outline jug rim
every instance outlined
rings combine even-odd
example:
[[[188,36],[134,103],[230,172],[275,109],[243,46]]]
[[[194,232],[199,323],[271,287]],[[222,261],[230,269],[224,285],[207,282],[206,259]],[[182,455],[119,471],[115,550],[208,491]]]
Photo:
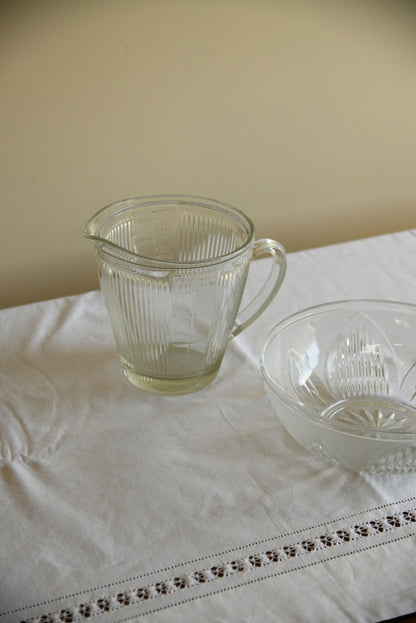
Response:
[[[255,231],[253,222],[245,213],[231,205],[208,197],[185,194],[160,194],[125,198],[106,205],[93,214],[87,222],[83,230],[84,236],[94,242],[96,246],[106,247],[105,253],[122,261],[137,265],[142,265],[149,267],[170,269],[177,268],[195,268],[216,265],[230,260],[239,255],[254,241]],[[112,218],[134,207],[163,204],[164,203],[173,203],[196,206],[220,211],[239,221],[245,226],[247,234],[245,241],[232,251],[210,258],[205,258],[198,260],[183,260],[159,259],[131,251],[99,235],[100,229]]]

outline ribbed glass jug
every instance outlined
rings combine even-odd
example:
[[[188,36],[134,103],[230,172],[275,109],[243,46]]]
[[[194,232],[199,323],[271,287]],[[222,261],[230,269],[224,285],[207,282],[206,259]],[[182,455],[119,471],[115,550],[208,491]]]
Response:
[[[123,369],[128,380],[137,387],[158,393],[179,394],[198,390],[210,383],[216,376],[229,341],[260,315],[275,295],[283,280],[286,268],[286,253],[278,242],[268,239],[255,241],[253,224],[250,219],[237,209],[213,200],[196,197],[178,195],[133,198],[114,203],[97,212],[85,226],[84,235],[94,243],[101,288],[110,317]],[[239,310],[251,259],[266,254],[272,255],[273,266],[257,296],[243,310]]]

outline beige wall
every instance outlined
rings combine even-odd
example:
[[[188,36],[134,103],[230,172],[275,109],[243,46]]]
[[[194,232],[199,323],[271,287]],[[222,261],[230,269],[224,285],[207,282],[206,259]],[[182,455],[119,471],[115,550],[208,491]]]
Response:
[[[1,307],[79,292],[97,287],[93,250],[81,234],[86,219],[101,206],[127,196],[167,193],[186,193],[210,196],[235,205],[253,217],[258,237],[275,236],[291,251],[416,226],[416,13],[415,2],[371,0],[12,0],[0,4],[1,243],[0,248]]]

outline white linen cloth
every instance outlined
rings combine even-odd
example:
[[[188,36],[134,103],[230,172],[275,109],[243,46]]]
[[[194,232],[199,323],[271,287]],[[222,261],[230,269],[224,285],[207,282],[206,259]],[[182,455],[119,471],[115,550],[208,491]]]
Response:
[[[286,279],[275,300],[258,320],[230,343],[217,379],[203,391],[183,396],[158,396],[135,389],[123,377],[106,311],[99,291],[0,311],[0,623],[27,621],[87,621],[92,615],[98,623],[116,622],[275,621],[378,621],[416,610],[416,474],[388,476],[356,474],[307,454],[281,427],[265,394],[259,367],[260,346],[269,328],[287,315],[314,304],[349,298],[382,298],[416,303],[416,236],[410,231],[290,254]],[[266,259],[252,264],[246,295],[252,295],[268,269]]]

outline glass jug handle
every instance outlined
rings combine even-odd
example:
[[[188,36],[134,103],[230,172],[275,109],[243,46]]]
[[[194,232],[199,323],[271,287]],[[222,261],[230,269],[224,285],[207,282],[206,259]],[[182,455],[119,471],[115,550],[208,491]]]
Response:
[[[258,294],[239,312],[236,319],[236,323],[230,337],[234,338],[256,319],[257,319],[270,303],[279,289],[283,281],[286,271],[286,253],[284,247],[279,243],[271,239],[261,239],[254,242],[252,252],[252,260],[265,255],[271,255],[273,259],[271,270]]]

